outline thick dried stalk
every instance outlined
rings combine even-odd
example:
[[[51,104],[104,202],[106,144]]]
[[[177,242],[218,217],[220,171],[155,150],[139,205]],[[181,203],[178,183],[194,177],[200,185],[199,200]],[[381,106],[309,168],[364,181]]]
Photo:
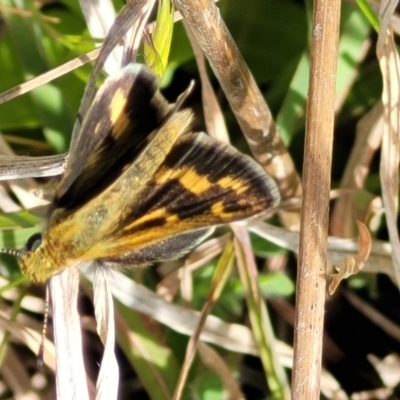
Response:
[[[333,132],[336,73],[340,14],[340,0],[315,0],[312,33],[310,84],[308,99],[303,181],[304,189],[302,208],[297,290],[292,399],[304,399],[311,400],[320,398],[321,357],[325,294],[328,221]]]

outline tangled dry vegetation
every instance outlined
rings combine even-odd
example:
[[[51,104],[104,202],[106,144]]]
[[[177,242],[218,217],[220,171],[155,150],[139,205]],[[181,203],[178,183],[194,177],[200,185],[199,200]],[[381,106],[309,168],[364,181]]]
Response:
[[[400,67],[397,47],[398,29],[397,1],[382,0],[380,5],[362,1],[318,0],[304,3],[296,0],[250,0],[244,8],[242,0],[175,0],[172,11],[168,0],[157,2],[164,7],[156,19],[155,0],[132,0],[123,6],[121,2],[63,0],[28,2],[0,1],[0,166],[1,248],[17,248],[41,228],[43,214],[25,210],[49,204],[39,193],[42,186],[64,172],[66,152],[76,152],[80,127],[100,81],[130,61],[146,62],[163,75],[163,94],[173,103],[194,79],[195,87],[186,105],[194,109],[197,117],[194,126],[252,156],[277,183],[282,199],[280,206],[257,218],[218,229],[186,257],[140,269],[70,268],[50,281],[51,305],[42,368],[36,366],[45,306],[45,288],[27,282],[10,256],[1,256],[1,296],[0,399],[59,399],[194,399],[400,399],[400,294],[400,244],[398,234],[399,110]]]

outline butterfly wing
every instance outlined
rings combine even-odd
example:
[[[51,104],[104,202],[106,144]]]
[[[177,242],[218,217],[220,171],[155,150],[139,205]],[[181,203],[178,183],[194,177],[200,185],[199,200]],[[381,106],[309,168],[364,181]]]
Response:
[[[92,138],[84,139],[91,134],[83,135],[81,152],[71,156],[68,170],[56,197],[44,238],[54,252],[68,250],[68,260],[85,260],[126,258],[130,253],[130,259],[135,260],[133,253],[141,252],[137,259],[151,259],[150,255],[145,257],[146,249],[160,259],[164,244],[179,243],[165,256],[182,253],[190,243],[196,243],[202,235],[196,231],[256,215],[276,205],[280,198],[275,183],[253,159],[238,152],[233,148],[203,134],[186,134],[193,118],[189,110],[177,111],[172,109],[158,92],[152,73],[146,69],[131,67],[124,70],[120,76],[112,79],[100,91],[82,126],[100,140],[93,147]],[[91,152],[87,153],[85,140],[89,140]],[[52,238],[59,238],[59,243],[54,243]],[[97,117],[103,113],[104,119]],[[180,236],[180,240],[172,241]]]
[[[134,238],[138,242],[145,242],[154,234],[158,238],[157,232],[165,237],[171,237],[182,231],[193,230],[234,221],[258,214],[276,205],[279,198],[277,187],[274,182],[255,161],[223,143],[217,141],[204,134],[186,134],[179,139],[158,170],[152,180],[141,194],[137,204],[125,218],[121,224],[125,228],[116,230],[111,235],[118,243],[125,238]]]
[[[88,248],[83,257],[88,259],[111,258],[139,251],[143,254],[147,249],[154,249],[157,243],[187,233],[246,218],[259,214],[277,205],[279,201],[279,194],[275,183],[253,159],[238,152],[232,147],[213,139],[202,133],[196,134],[185,134],[178,138],[163,160],[158,165],[155,171],[146,175],[151,177],[133,197],[123,200],[129,203],[129,207],[125,207],[103,231],[102,236]],[[123,176],[113,188],[113,192],[121,190],[123,185],[133,185],[134,181],[124,181]],[[109,202],[110,193],[103,193],[103,202]]]
[[[153,73],[143,65],[131,64],[124,68],[115,76],[108,78],[97,94],[94,101],[85,118],[82,125],[82,131],[76,152],[68,155],[67,166],[55,198],[53,208],[62,207],[66,209],[73,210],[84,205],[110,185],[122,172],[126,166],[132,163],[151,139],[150,135],[160,126],[171,108],[158,90],[157,79]]]
[[[103,259],[103,261],[119,264],[128,265],[144,265],[160,261],[174,260],[186,254],[202,242],[207,237],[212,233],[213,229],[204,229],[178,235],[167,239],[163,239],[150,245],[144,247],[135,251],[131,251],[127,253],[117,257]]]
[[[142,193],[146,191],[156,172],[170,152],[179,136],[185,133],[192,120],[192,113],[187,110],[171,113],[160,127],[151,134],[152,140],[140,153],[132,163],[126,165],[120,175],[100,193],[92,197],[87,202],[76,209],[65,207],[56,207],[52,210],[43,238],[54,254],[67,250],[68,258],[59,263],[75,260],[91,260],[101,258],[115,258],[127,252],[115,252],[107,254],[107,248],[105,241],[115,229],[123,229],[125,221],[125,217],[131,213],[132,209],[139,206]],[[137,250],[137,247],[132,247],[131,250]],[[56,244],[54,238],[59,238]]]
[[[83,131],[77,151],[70,156],[65,174],[57,191],[40,246],[36,249],[26,253],[21,261],[21,270],[32,279],[40,283],[73,262],[98,260],[127,261],[138,263],[149,262],[178,256],[199,242],[212,226],[227,223],[262,213],[278,203],[279,195],[275,183],[254,160],[239,153],[234,149],[203,134],[187,134],[194,116],[189,110],[177,111],[180,105],[169,106],[157,90],[153,73],[142,67],[128,66],[115,78],[111,78],[99,92],[83,123]]]

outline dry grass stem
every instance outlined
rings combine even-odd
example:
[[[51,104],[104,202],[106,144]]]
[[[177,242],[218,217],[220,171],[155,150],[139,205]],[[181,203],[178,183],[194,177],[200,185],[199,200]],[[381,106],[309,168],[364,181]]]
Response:
[[[83,358],[81,329],[79,315],[77,311],[77,302],[79,287],[79,271],[75,268],[71,266],[59,274],[51,278],[50,285],[53,314],[54,337],[56,352],[56,376],[57,398],[66,400],[75,399],[89,400],[88,383],[86,379],[86,375]]]
[[[397,1],[383,0],[380,7],[379,18],[381,22],[376,51],[380,66],[383,79],[383,90],[382,94],[383,114],[384,123],[381,150],[381,155],[380,174],[382,189],[382,196],[385,209],[387,226],[389,237],[393,252],[392,258],[398,286],[400,287],[400,243],[397,225],[398,205],[399,166],[400,154],[400,121],[399,117],[400,113],[400,65],[398,53],[390,24],[390,20],[398,3]]]
[[[332,236],[350,237],[353,235],[354,227],[354,221],[357,219],[366,219],[362,216],[355,214],[355,209],[354,204],[357,191],[363,188],[368,175],[373,157],[380,146],[383,130],[383,112],[382,103],[379,102],[361,119],[357,125],[356,141],[353,147],[340,184],[340,189],[348,189],[336,200],[333,211],[330,224]]]
[[[292,396],[294,400],[300,399],[315,400],[320,398],[320,384],[323,323],[325,310],[326,263],[331,172],[335,92],[340,16],[340,0],[320,0],[314,2],[314,7],[312,29],[310,82],[307,111],[303,180],[304,191],[303,195],[297,280],[296,317],[294,344],[294,360],[292,376]]]

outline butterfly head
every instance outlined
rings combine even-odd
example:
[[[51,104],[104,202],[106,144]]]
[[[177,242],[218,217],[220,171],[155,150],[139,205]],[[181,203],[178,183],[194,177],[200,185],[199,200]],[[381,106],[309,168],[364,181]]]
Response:
[[[0,253],[12,255],[17,258],[21,271],[31,281],[38,283],[43,283],[47,281],[53,273],[52,263],[46,255],[43,244],[41,233],[34,233],[28,240],[24,249],[0,249]]]

